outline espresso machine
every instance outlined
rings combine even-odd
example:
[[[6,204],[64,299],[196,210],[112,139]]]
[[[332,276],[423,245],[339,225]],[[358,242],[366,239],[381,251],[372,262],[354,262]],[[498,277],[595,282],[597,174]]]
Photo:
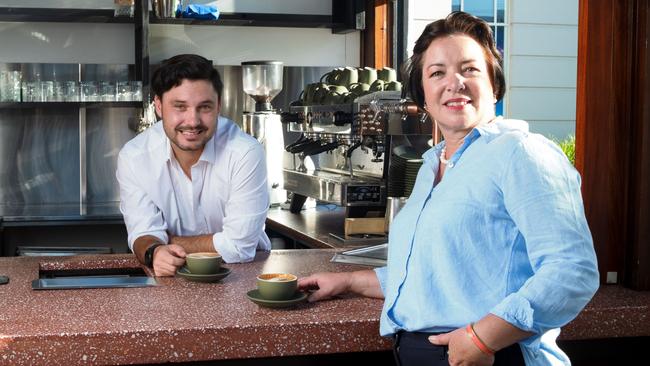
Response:
[[[284,156],[283,127],[280,116],[270,103],[281,91],[283,83],[283,63],[276,61],[250,61],[241,63],[242,69],[243,89],[245,93],[255,100],[255,110],[251,112],[244,112],[242,126],[244,131],[254,137],[263,145],[266,155],[266,162],[268,177],[268,185],[271,207],[286,202],[287,198],[286,192],[283,188],[283,176],[282,172]]]
[[[285,146],[286,151],[294,155],[292,167],[283,169],[285,190],[292,192],[291,212],[298,213],[306,197],[312,197],[320,201],[345,207],[346,218],[385,217],[387,197],[404,197],[410,193],[406,187],[415,180],[414,175],[422,162],[421,154],[432,146],[433,122],[412,101],[405,99],[400,91],[378,91],[355,98],[352,103],[340,104],[290,106],[290,112],[282,113],[282,122],[288,125],[289,131],[302,133],[299,139]],[[309,155],[314,161],[315,169],[307,169],[303,161]]]

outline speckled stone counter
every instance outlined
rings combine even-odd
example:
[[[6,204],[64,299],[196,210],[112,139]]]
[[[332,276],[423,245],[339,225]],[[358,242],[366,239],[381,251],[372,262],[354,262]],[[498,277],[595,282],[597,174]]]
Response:
[[[315,303],[305,303],[289,309],[270,309],[260,307],[247,299],[246,292],[254,288],[256,275],[263,272],[285,271],[301,276],[322,270],[348,271],[364,267],[329,263],[334,250],[287,250],[262,253],[253,263],[225,265],[233,272],[218,283],[195,283],[179,277],[158,278],[158,287],[33,291],[30,282],[38,277],[39,267],[45,270],[92,268],[126,268],[139,266],[133,255],[118,255],[38,258],[34,257],[0,258],[0,273],[10,276],[10,284],[0,286],[0,364],[25,365],[118,364],[172,362],[284,356],[383,350],[390,348],[390,343],[377,333],[382,300],[353,297]]]
[[[388,350],[391,343],[377,334],[382,300],[349,296],[330,301],[302,304],[290,309],[268,309],[257,306],[246,298],[246,292],[254,287],[257,273],[283,271],[305,276],[316,271],[349,271],[365,267],[328,262],[335,250],[320,249],[316,250],[286,250],[263,253],[252,263],[227,265],[233,272],[220,282],[209,284],[189,282],[181,278],[158,278],[159,286],[142,288],[97,289],[37,291],[31,290],[31,281],[37,278],[39,269],[50,270],[140,267],[132,255],[117,255],[39,258],[33,257],[0,257],[0,273],[10,277],[10,284],[0,286],[0,364],[25,365],[120,364],[176,362],[250,358]],[[650,292],[638,292],[615,286],[603,286],[580,316],[563,328],[561,339],[568,340],[650,336]]]

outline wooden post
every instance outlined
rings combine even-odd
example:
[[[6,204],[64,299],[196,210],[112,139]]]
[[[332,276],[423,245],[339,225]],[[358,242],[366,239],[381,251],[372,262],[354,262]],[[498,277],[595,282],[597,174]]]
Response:
[[[579,0],[577,105],[576,114],[576,166],[583,176],[582,188],[586,212],[598,257],[601,280],[604,284],[616,272],[619,282],[636,289],[650,289],[650,62],[648,58],[648,44],[650,36],[650,0]]]

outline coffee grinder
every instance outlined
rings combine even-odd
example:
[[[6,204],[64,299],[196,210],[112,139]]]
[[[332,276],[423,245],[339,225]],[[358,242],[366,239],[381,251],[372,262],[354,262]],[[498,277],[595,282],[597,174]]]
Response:
[[[243,130],[258,140],[264,147],[266,155],[266,161],[268,176],[268,186],[271,205],[276,206],[287,201],[287,195],[283,187],[283,168],[284,154],[283,125],[279,114],[272,106],[270,101],[281,92],[283,85],[283,63],[278,61],[249,61],[241,63],[242,69],[243,88],[244,92],[255,100],[255,112],[243,112]]]

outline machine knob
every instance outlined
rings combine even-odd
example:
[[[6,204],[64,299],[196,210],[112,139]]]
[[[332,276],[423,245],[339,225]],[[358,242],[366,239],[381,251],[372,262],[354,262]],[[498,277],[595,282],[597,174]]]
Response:
[[[304,120],[303,116],[299,113],[283,112],[281,114],[281,122],[284,123],[302,123]]]
[[[342,126],[346,124],[351,124],[353,121],[353,116],[351,113],[347,113],[342,111],[338,111],[334,112],[334,125],[338,126]]]

